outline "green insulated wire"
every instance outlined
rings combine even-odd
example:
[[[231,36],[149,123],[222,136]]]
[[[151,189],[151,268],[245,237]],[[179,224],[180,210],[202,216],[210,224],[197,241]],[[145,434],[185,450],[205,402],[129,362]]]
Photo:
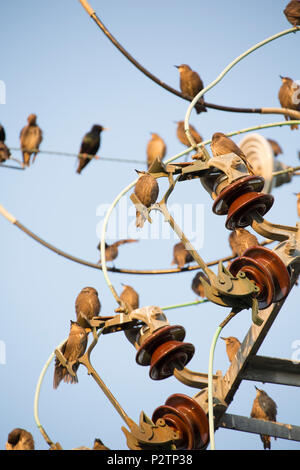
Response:
[[[213,338],[211,345],[209,356],[208,380],[208,402],[209,424],[210,446],[210,450],[215,450],[214,428],[214,424],[213,401],[213,367],[214,353],[217,340],[222,329],[222,327],[218,326]]]

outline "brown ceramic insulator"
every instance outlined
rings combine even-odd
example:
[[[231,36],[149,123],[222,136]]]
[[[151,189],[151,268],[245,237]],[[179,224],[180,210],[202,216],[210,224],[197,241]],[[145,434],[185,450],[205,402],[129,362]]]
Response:
[[[149,375],[152,380],[161,380],[172,376],[175,368],[182,370],[185,366],[192,358],[194,354],[195,350],[194,346],[190,343],[185,343],[173,340],[161,344],[153,353],[151,359],[151,365]]]
[[[262,216],[263,216],[269,211],[272,206],[274,201],[274,197],[270,194],[251,192],[247,193],[243,194],[236,198],[229,207],[228,214],[225,225],[228,230],[234,230],[237,228],[242,228],[251,225],[253,218],[253,214],[257,213]]]
[[[185,336],[185,329],[181,326],[175,325],[173,326],[166,326],[161,328],[157,330],[146,339],[141,345],[137,352],[136,357],[136,362],[140,365],[146,366],[151,364],[151,358],[154,351],[162,344],[169,341],[178,341],[182,342]]]
[[[239,179],[222,190],[218,197],[215,200],[212,209],[215,214],[220,215],[224,215],[228,213],[229,208],[236,198],[243,194],[251,192],[260,192],[264,185],[264,178],[257,176],[246,176]]]
[[[207,447],[209,440],[209,427],[207,417],[200,405],[192,398],[182,394],[174,394],[168,398],[164,406],[158,408],[153,412],[152,420],[155,424],[159,418],[165,419],[172,426],[179,431],[181,439],[177,445],[179,445],[181,449],[203,449]]]

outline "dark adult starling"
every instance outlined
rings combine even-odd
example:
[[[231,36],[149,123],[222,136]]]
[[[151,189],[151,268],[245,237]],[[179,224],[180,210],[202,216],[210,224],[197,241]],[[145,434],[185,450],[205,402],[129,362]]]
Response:
[[[20,145],[22,150],[23,156],[23,162],[24,166],[29,166],[30,162],[30,158],[32,154],[34,155],[32,163],[34,163],[37,154],[37,150],[38,150],[43,138],[43,134],[41,128],[36,124],[37,116],[34,114],[30,114],[27,119],[28,123],[25,127],[23,127],[20,133]]]
[[[205,295],[204,288],[201,282],[200,283],[200,278],[202,278],[206,280],[209,284],[209,280],[207,277],[204,273],[200,271],[193,278],[191,287],[194,293],[199,296],[203,298],[207,297]]]
[[[184,121],[178,121],[177,124],[178,124],[177,129],[177,136],[180,142],[184,145],[188,147],[192,147],[189,141],[185,132],[184,125]],[[194,127],[190,124],[189,127],[190,133],[197,144],[201,143],[203,140],[199,133],[198,133]]]
[[[240,341],[235,337],[230,337],[224,338],[226,337],[219,337],[226,342],[226,351],[229,361],[232,362],[236,355],[241,345]]]
[[[77,172],[79,175],[84,168],[90,161],[92,159],[86,155],[97,155],[96,154],[100,146],[100,135],[103,130],[107,130],[103,126],[96,124],[91,127],[91,129],[83,138],[80,149],[79,154],[84,156],[79,157]]]
[[[242,159],[249,171],[249,172],[253,174],[253,169],[251,165],[248,161],[247,158],[239,147],[229,138],[225,134],[218,132],[213,134],[212,138],[211,147],[213,156],[221,156],[226,154],[233,153],[240,157]]]
[[[252,409],[251,413],[251,417],[253,418],[276,422],[277,410],[277,406],[275,402],[269,397],[265,391],[259,389],[255,386],[257,392],[256,397],[254,400]],[[262,441],[264,446],[264,450],[267,449],[271,450],[271,440],[270,436],[266,435],[261,435],[260,437]]]
[[[118,247],[123,244],[135,242],[136,242],[140,241],[136,239],[122,239],[110,245],[106,243],[105,244],[105,258],[107,262],[112,261],[116,259],[118,255]],[[97,247],[97,248],[100,252],[101,249],[100,244],[100,241]],[[99,264],[101,261],[100,259]]]
[[[148,208],[155,203],[158,197],[159,191],[159,187],[157,182],[155,178],[150,174],[146,172],[142,171],[138,171],[136,170],[139,176],[139,178],[135,186],[134,193],[139,199],[142,204],[147,208]],[[136,213],[136,226],[142,228],[146,219],[142,213],[137,210]]]
[[[75,308],[77,317],[77,321],[82,327],[86,328],[90,327],[89,321],[94,317],[99,316],[101,305],[99,299],[97,290],[92,287],[84,287],[78,295],[75,302]]]
[[[92,450],[110,450],[110,449],[106,447],[103,443],[101,439],[97,438],[94,441],[94,445]]]
[[[189,65],[183,64],[178,66],[177,65],[174,67],[178,68],[180,75],[180,88],[183,94],[187,95],[191,98],[194,98],[204,87],[203,82],[198,73],[192,70]],[[203,109],[195,108],[198,115],[202,111],[206,111],[205,107],[202,105]],[[202,96],[198,102],[203,105],[204,104],[204,99]]]
[[[282,80],[282,84],[279,91],[278,97],[282,108],[287,108],[293,110],[300,111],[300,86],[295,83],[292,79],[288,77],[284,77],[280,76]],[[298,124],[294,124],[290,126],[291,130],[298,129]],[[286,121],[294,119],[286,115],[285,116]]]
[[[158,159],[161,161],[164,157],[166,153],[166,145],[163,139],[156,133],[151,133],[152,137],[148,143],[147,148],[147,163],[148,169],[154,161]]]
[[[278,155],[283,153],[283,151],[279,144],[275,141],[271,139],[267,139],[270,144],[275,157],[279,156]]]
[[[231,232],[229,236],[229,243],[232,250],[232,256],[242,256],[243,254],[248,248],[259,245],[259,243],[255,235],[252,234],[247,230],[243,228],[239,228]]]
[[[61,351],[67,361],[70,362],[77,361],[84,353],[86,349],[87,343],[87,333],[84,328],[79,325],[80,324],[71,320],[71,324],[69,336],[67,340],[62,347]],[[55,359],[55,365],[53,386],[56,390],[62,380],[67,383],[77,383],[78,381],[77,376],[73,376],[69,374],[68,370],[60,363],[57,357]],[[72,367],[73,371],[76,373],[79,366],[79,362],[75,362]]]
[[[0,124],[0,141],[3,142],[5,141],[6,137],[5,131],[4,127]]]
[[[35,447],[33,438],[31,433],[21,428],[16,428],[9,433],[6,445],[6,450],[35,450]]]
[[[286,7],[284,11],[284,13],[288,21],[295,27],[299,25],[300,25],[300,1],[298,0],[291,0]]]
[[[123,290],[120,296],[120,299],[126,303],[134,310],[139,308],[139,296],[138,294],[131,286],[123,284],[124,289]]]
[[[172,265],[177,264],[177,267],[181,269],[182,268],[183,268],[185,264],[190,263],[194,261],[194,259],[188,250],[187,250],[182,242],[178,242],[180,243],[175,244],[173,250],[173,258]]]

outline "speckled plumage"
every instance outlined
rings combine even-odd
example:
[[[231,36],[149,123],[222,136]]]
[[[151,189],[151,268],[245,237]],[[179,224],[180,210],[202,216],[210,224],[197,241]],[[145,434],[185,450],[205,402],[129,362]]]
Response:
[[[282,108],[287,108],[293,110],[300,111],[300,86],[296,83],[289,77],[281,77],[282,81],[282,84],[279,90],[278,97]],[[289,127],[293,130],[299,129],[297,124],[293,124]],[[285,114],[285,119],[288,121],[294,119]]]
[[[99,316],[101,308],[101,303],[100,303],[97,290],[92,287],[84,287],[78,295],[75,302],[75,308],[77,317],[77,321],[81,326],[85,328],[89,328],[89,321],[94,317]]]
[[[257,392],[256,397],[254,400],[252,409],[251,413],[251,417],[253,418],[276,422],[277,412],[277,406],[273,399],[264,391],[255,387]],[[264,449],[271,449],[271,440],[270,436],[266,435],[261,435],[260,437],[263,443]]]
[[[183,94],[187,95],[188,97],[193,98],[204,88],[203,82],[198,73],[192,70],[188,64],[182,64],[174,67],[178,68],[180,75],[180,88]],[[195,107],[197,114],[201,113],[201,111],[206,111],[206,109],[203,105],[204,99],[202,96],[198,102],[198,103],[202,105],[202,109]]]
[[[145,172],[137,171],[139,178],[135,186],[134,192],[142,204],[147,208],[148,208],[155,203],[158,197],[159,191],[159,187],[157,182],[155,178],[150,174]],[[142,228],[146,219],[142,213],[137,210],[136,213],[136,227]]]

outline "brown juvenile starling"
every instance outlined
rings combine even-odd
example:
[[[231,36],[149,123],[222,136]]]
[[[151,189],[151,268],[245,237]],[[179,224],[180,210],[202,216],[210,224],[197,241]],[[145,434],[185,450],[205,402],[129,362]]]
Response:
[[[187,250],[182,242],[178,242],[180,243],[175,244],[173,250],[173,258],[172,265],[176,264],[179,269],[183,268],[185,264],[190,263],[194,261],[194,259],[188,250]]]
[[[275,402],[269,397],[265,391],[259,389],[255,386],[257,392],[256,397],[254,400],[252,409],[251,413],[251,417],[253,418],[276,422],[277,410],[277,406]],[[270,436],[266,435],[261,435],[260,437],[263,443],[264,449],[271,449],[271,440]]]
[[[248,248],[259,245],[259,243],[255,235],[251,234],[248,230],[241,228],[231,232],[229,236],[229,243],[232,250],[232,256],[242,256],[243,254]]]
[[[298,0],[291,0],[286,7],[284,11],[284,13],[288,21],[295,27],[299,25],[300,25],[300,1]]]
[[[159,135],[155,133],[151,133],[152,137],[148,143],[147,148],[147,163],[148,169],[154,161],[158,159],[161,161],[164,157],[166,153],[166,145],[164,141]]]
[[[297,212],[299,219],[300,217],[300,192],[298,193],[294,193],[297,197]]]
[[[79,175],[85,166],[91,161],[91,157],[86,156],[89,155],[96,155],[97,152],[100,146],[100,135],[102,131],[107,130],[103,126],[95,124],[97,125],[93,125],[91,129],[83,138],[79,152],[82,156],[77,158],[79,159],[78,166],[76,171]]]
[[[110,449],[106,447],[103,443],[101,439],[97,438],[94,441],[94,445],[92,450],[110,450]]]
[[[16,428],[10,432],[6,443],[6,450],[35,450],[35,447],[33,438],[31,433],[21,428]]]
[[[192,147],[189,141],[185,132],[184,125],[184,121],[178,121],[177,124],[178,124],[177,129],[177,136],[180,142],[184,145],[188,147]],[[201,143],[203,140],[199,133],[198,133],[194,127],[190,124],[189,127],[190,133],[197,144]]]
[[[279,156],[278,155],[283,153],[283,151],[279,144],[275,141],[271,139],[267,139],[270,144],[275,157]]]
[[[97,290],[92,287],[84,287],[78,295],[75,302],[75,308],[77,317],[77,321],[82,327],[87,328],[91,327],[89,321],[94,317],[99,316],[101,305],[98,296]]]
[[[179,69],[180,77],[180,88],[183,94],[187,95],[188,97],[193,98],[204,88],[203,82],[198,73],[194,71],[186,64],[183,64],[178,66],[176,64],[175,67]],[[206,111],[206,109],[203,104],[204,104],[204,99],[202,96],[198,102],[202,105],[200,110],[199,106],[195,108],[198,115],[201,111]]]
[[[118,255],[118,247],[123,244],[135,242],[136,242],[140,241],[136,239],[122,239],[110,245],[106,243],[105,244],[105,258],[107,262],[112,261],[116,259]],[[101,249],[100,244],[100,241],[97,247],[97,248],[100,252]],[[101,263],[101,260],[98,262]]]
[[[24,166],[29,166],[30,162],[30,158],[32,154],[34,154],[32,163],[35,161],[36,155],[43,138],[43,134],[42,131],[36,123],[37,116],[34,114],[30,114],[27,119],[28,123],[25,127],[23,127],[20,133],[20,145],[22,150],[23,156],[23,162]]]
[[[278,97],[282,108],[287,108],[293,110],[300,111],[300,86],[295,83],[292,79],[288,77],[284,77],[280,76],[282,80],[282,84],[279,91]],[[290,126],[291,130],[298,129],[298,124],[294,124]],[[286,115],[285,116],[286,121],[294,119]]]
[[[212,138],[211,147],[212,152],[214,157],[221,156],[226,154],[233,153],[240,157],[242,159],[249,171],[249,172],[253,174],[253,169],[251,165],[248,161],[247,158],[239,147],[229,138],[225,134],[218,132],[213,134]]]
[[[159,191],[159,187],[157,182],[155,178],[150,174],[146,172],[136,170],[139,176],[139,178],[135,186],[134,192],[142,204],[147,208],[148,208],[155,203],[158,197]],[[146,219],[144,215],[140,211],[136,210],[136,226],[142,228]]]
[[[236,355],[241,345],[240,341],[235,337],[230,337],[224,338],[226,337],[219,337],[226,342],[226,351],[229,361],[232,362]]]
[[[191,287],[194,293],[199,296],[203,298],[206,298],[204,288],[200,280],[200,278],[202,278],[206,280],[209,284],[209,280],[207,277],[204,273],[200,271],[193,278]]]
[[[137,292],[130,286],[128,285],[122,284],[124,288],[122,294],[121,292],[120,299],[122,300],[126,303],[134,310],[139,308],[139,296]]]
[[[67,361],[70,362],[77,361],[84,353],[86,349],[87,343],[87,333],[84,328],[79,325],[80,324],[71,320],[71,324],[69,336],[67,340],[62,347],[61,351]],[[55,366],[53,384],[54,389],[58,389],[57,388],[62,380],[67,383],[77,383],[78,381],[77,376],[70,375],[66,367],[61,364],[57,357],[55,359]],[[79,362],[75,362],[72,366],[73,371],[76,373],[79,366]]]

